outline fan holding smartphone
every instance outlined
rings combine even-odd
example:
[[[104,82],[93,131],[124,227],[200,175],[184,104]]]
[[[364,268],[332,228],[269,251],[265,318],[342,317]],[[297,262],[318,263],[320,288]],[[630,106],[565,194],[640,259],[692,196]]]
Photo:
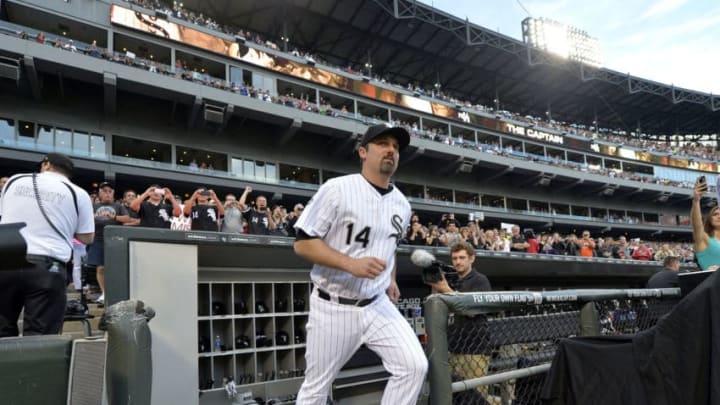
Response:
[[[703,195],[709,191],[706,176],[700,176],[695,183],[691,212],[691,220],[693,231],[694,250],[697,261],[702,270],[711,270],[717,268],[720,264],[720,207],[714,206],[707,215],[703,219],[701,208],[701,200]]]

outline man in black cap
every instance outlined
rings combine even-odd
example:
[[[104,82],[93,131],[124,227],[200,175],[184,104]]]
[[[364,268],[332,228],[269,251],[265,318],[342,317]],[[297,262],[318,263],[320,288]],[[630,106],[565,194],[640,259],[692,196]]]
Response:
[[[87,260],[88,266],[96,266],[96,276],[98,284],[101,290],[101,294],[97,301],[100,305],[104,303],[105,282],[104,271],[104,227],[108,225],[122,225],[131,220],[129,214],[123,204],[115,201],[114,188],[111,183],[104,181],[98,185],[98,202],[93,204],[95,223],[95,241],[88,247]]]
[[[0,337],[17,336],[19,332],[17,325],[20,312],[24,309],[23,335],[56,334],[61,330],[66,304],[67,267],[72,255],[72,237],[76,238],[85,244],[92,243],[94,236],[93,210],[89,195],[82,189],[69,181],[73,168],[73,162],[62,154],[48,153],[41,162],[39,174],[20,174],[10,177],[0,196],[0,224],[24,222],[28,225],[20,231],[26,242],[28,267],[18,270],[0,271]]]
[[[295,252],[314,264],[310,275],[315,287],[311,296],[309,317],[307,325],[306,374],[297,398],[297,404],[324,404],[333,381],[342,367],[360,345],[364,344],[381,357],[386,368],[392,374],[385,388],[382,403],[398,405],[415,404],[426,374],[428,363],[415,333],[394,305],[400,295],[395,275],[395,252],[410,219],[410,205],[405,197],[390,181],[398,166],[400,153],[411,141],[405,129],[380,125],[370,127],[360,141],[358,151],[362,164],[361,173],[333,178],[324,183],[306,206],[295,225],[296,235]]]

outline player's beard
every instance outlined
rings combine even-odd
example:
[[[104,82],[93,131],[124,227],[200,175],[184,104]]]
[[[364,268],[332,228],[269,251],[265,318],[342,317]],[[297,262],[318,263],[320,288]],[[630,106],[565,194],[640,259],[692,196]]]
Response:
[[[397,168],[397,162],[393,159],[388,158],[384,158],[381,160],[380,167],[380,173],[387,176],[392,176],[396,170]]]

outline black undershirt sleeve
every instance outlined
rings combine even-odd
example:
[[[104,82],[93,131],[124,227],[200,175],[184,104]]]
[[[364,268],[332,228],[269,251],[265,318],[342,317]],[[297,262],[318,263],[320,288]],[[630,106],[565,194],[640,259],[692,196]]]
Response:
[[[316,236],[312,236],[308,234],[303,230],[299,228],[296,232],[296,241],[306,240],[313,239],[317,239],[320,238]]]

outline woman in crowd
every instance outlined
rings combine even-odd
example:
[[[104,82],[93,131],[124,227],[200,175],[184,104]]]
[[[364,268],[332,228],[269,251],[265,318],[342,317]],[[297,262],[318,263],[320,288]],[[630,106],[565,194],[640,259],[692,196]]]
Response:
[[[425,240],[425,245],[427,246],[431,246],[435,247],[440,246],[439,235],[439,234],[437,226],[432,225],[430,229],[428,235]]]
[[[714,206],[703,220],[701,210],[700,202],[703,194],[708,191],[708,186],[704,176],[700,176],[696,182],[691,209],[691,222],[693,230],[693,236],[695,256],[701,269],[706,271],[712,266],[717,267],[720,263],[720,243],[717,238],[720,238],[720,207]]]
[[[411,220],[411,224],[406,235],[407,244],[414,245],[425,245],[426,234],[421,223],[417,220]]]

